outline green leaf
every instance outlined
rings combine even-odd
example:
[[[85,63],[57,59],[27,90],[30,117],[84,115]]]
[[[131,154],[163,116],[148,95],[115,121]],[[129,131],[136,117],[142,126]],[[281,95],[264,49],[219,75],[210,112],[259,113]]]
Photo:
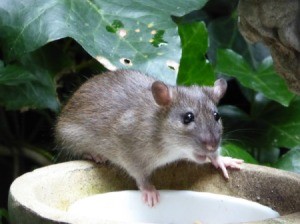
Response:
[[[57,112],[59,110],[59,106],[58,102],[56,98],[56,94],[49,88],[43,84],[39,82],[33,81],[29,81],[23,83],[16,86],[10,86],[0,85],[0,104],[5,107],[9,110],[17,110],[22,109],[20,110],[33,109],[41,109],[48,108],[52,110]]]
[[[4,223],[3,221],[6,220],[4,221],[8,221],[9,217],[8,215],[8,211],[6,209],[2,209],[1,207],[0,212],[0,224],[3,222]]]
[[[6,109],[11,110],[42,109],[47,108],[57,112],[59,109],[59,104],[56,92],[56,86],[52,71],[56,70],[56,68],[50,66],[51,62],[57,60],[63,61],[61,57],[57,55],[56,59],[52,59],[46,47],[30,54],[26,54],[20,58],[20,64],[16,65],[9,65],[5,67],[0,67],[0,105],[5,107]]]
[[[274,71],[272,59],[269,57],[262,61],[262,63],[258,67],[256,71],[253,70],[244,59],[244,58],[232,51],[227,49],[228,50],[219,50],[217,55],[218,61],[216,67],[216,71],[237,78],[241,83],[243,85],[254,90],[262,93],[268,98],[276,101],[280,103],[287,107],[294,96],[288,89],[283,79],[277,75],[275,71]]]
[[[298,173],[300,173],[300,150],[299,146],[297,147],[292,149],[282,156],[273,166],[277,168],[281,169]]]
[[[280,147],[292,148],[300,145],[300,98],[298,97],[294,100],[293,100],[288,108],[280,106],[281,105],[275,104],[269,105],[266,109],[264,113],[261,117],[261,122],[268,124],[268,129],[265,130],[264,134],[265,141],[269,141],[273,146]]]
[[[188,12],[202,7],[208,0],[191,0],[187,1],[175,0],[164,0],[142,1],[126,0],[122,1],[88,0],[84,1],[56,0],[39,1],[31,0],[1,0],[0,5],[0,39],[2,43],[5,56],[10,60],[18,57],[23,54],[34,50],[52,41],[69,36],[74,39],[91,55],[110,69],[119,68],[129,68],[141,70],[159,78],[168,83],[175,84],[177,75],[175,70],[169,68],[170,65],[178,64],[181,55],[180,42],[176,25],[172,20],[171,15],[181,16]]]
[[[177,84],[188,85],[196,84],[201,85],[212,85],[215,79],[212,67],[211,65],[205,57],[206,52],[208,47],[208,36],[206,28],[203,22],[187,24],[179,24],[179,33],[181,38],[182,50],[182,56],[180,62],[179,72],[177,80]]]
[[[258,164],[258,161],[253,158],[247,151],[238,145],[233,143],[224,143],[226,144],[222,145],[221,155],[226,156],[227,156],[235,158],[242,159],[247,163]]]
[[[252,68],[257,68],[257,65],[261,63],[262,60],[270,55],[268,48],[261,43],[249,44],[251,43],[246,42],[244,38],[239,31],[238,26],[238,18],[237,14],[229,17],[225,17],[217,18],[212,21],[208,24],[208,29],[210,44],[208,54],[210,60],[215,64],[217,54],[217,50],[221,48],[226,49],[230,49],[239,54],[249,63]]]
[[[221,114],[222,118],[223,116],[232,118],[236,118],[236,120],[242,120],[249,121],[251,119],[248,114],[243,111],[239,108],[235,106],[229,105],[218,106],[219,113]]]
[[[24,67],[17,65],[9,65],[5,67],[0,67],[0,85],[10,86],[14,86],[31,81],[36,81],[36,80],[35,76],[28,71],[24,69]]]
[[[212,62],[216,62],[217,50],[221,48],[227,48],[231,49],[240,54],[243,56],[248,56],[249,54],[248,45],[244,38],[243,38],[239,32],[236,19],[231,16],[232,17],[226,18],[222,17],[214,20],[209,23],[207,28],[208,30],[210,43],[208,55],[214,61]]]

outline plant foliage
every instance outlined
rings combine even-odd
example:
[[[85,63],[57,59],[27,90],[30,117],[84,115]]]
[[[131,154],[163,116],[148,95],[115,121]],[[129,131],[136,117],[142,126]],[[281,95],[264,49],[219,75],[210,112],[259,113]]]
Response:
[[[208,0],[166,0],[162,1],[106,0],[0,0],[0,9],[0,163],[1,169],[12,170],[12,176],[6,178],[7,182],[24,172],[52,162],[54,145],[52,135],[55,118],[62,105],[76,88],[88,78],[103,71],[124,68],[140,70],[170,84],[195,85],[212,85],[216,78],[222,76],[228,80],[229,89],[219,108],[224,124],[223,155],[241,158],[250,163],[267,165],[300,173],[299,163],[300,159],[300,98],[289,91],[283,79],[276,73],[268,49],[261,44],[252,45],[246,42],[239,32],[237,26],[236,1]],[[7,217],[5,210],[0,210],[0,217]]]
[[[181,53],[180,40],[177,31],[177,26],[172,20],[171,15],[176,16],[181,16],[190,11],[201,8],[206,1],[205,0],[173,1],[151,1],[139,2],[130,0],[122,1],[91,0],[81,1],[57,0],[40,1],[30,0],[22,3],[18,0],[6,0],[0,2],[0,8],[2,12],[0,16],[2,23],[0,32],[3,45],[3,51],[8,61],[19,57],[26,53],[31,52],[52,41],[67,37],[71,37],[77,42],[92,56],[104,64],[108,69],[113,68],[136,68],[153,74],[165,81],[175,84],[176,78],[176,71],[168,67],[170,63],[179,63]]]

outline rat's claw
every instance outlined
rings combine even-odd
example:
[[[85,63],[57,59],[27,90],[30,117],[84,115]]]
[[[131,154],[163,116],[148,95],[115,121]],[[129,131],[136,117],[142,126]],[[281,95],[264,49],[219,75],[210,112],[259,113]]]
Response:
[[[216,168],[220,168],[222,170],[223,174],[226,179],[229,179],[229,176],[226,168],[228,167],[234,169],[241,169],[241,166],[240,166],[244,161],[240,159],[236,159],[229,157],[218,156],[216,157],[210,157],[212,163]]]
[[[150,207],[154,207],[155,205],[159,203],[160,197],[159,192],[154,188],[156,187],[152,186],[150,187],[146,187],[148,188],[141,189],[142,193],[142,198],[145,204],[146,204]]]

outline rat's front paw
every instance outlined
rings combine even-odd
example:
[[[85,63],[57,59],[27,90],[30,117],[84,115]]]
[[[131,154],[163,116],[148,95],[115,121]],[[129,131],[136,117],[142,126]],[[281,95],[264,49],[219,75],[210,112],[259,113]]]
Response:
[[[216,157],[210,157],[210,159],[213,165],[217,168],[221,168],[222,171],[225,178],[228,179],[229,177],[228,173],[226,168],[228,167],[234,169],[241,169],[241,165],[244,161],[240,159],[236,159],[229,157],[218,156]]]
[[[146,204],[151,207],[153,207],[157,204],[159,203],[160,197],[159,193],[153,185],[149,185],[151,186],[144,187],[141,189],[142,193],[142,198],[145,204]]]

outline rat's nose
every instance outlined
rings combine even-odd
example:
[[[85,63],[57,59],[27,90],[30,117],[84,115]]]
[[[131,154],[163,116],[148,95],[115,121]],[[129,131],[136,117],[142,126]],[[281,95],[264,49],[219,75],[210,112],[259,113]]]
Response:
[[[217,150],[218,146],[214,144],[213,145],[211,144],[206,144],[204,145],[207,150],[212,152]]]
[[[216,151],[218,147],[219,144],[217,140],[213,139],[206,139],[208,140],[204,140],[203,139],[202,144],[206,150],[211,151]]]
[[[198,140],[203,150],[205,150],[209,152],[213,152],[217,150],[219,146],[221,140],[221,136],[208,130],[201,133]]]
[[[206,149],[209,151],[215,151],[216,149],[216,147],[208,144],[209,145],[205,145]]]

